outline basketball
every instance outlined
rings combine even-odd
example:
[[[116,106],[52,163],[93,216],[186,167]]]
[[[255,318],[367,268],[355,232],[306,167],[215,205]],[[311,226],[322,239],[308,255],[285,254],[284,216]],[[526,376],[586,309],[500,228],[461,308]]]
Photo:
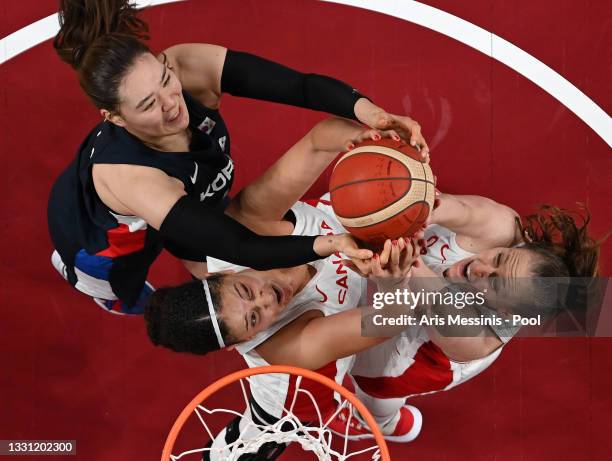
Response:
[[[420,153],[406,143],[389,139],[377,141],[369,140],[361,143],[341,157],[335,166],[330,179],[330,190],[332,206],[341,223],[351,234],[375,248],[379,248],[387,240],[412,235],[421,228],[433,207],[435,192],[434,178],[430,166],[422,161]]]

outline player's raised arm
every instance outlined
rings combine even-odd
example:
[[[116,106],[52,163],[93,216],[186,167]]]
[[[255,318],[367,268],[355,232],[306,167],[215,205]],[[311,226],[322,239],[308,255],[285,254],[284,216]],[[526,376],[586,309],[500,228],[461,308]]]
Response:
[[[209,44],[180,44],[169,48],[160,54],[159,59],[168,63],[177,74],[184,88],[198,97],[202,102],[210,107],[217,107],[222,93],[279,103],[320,111],[358,121],[374,129],[395,130],[414,146],[419,148],[425,158],[429,160],[429,150],[421,132],[420,125],[408,116],[391,114],[362,95],[349,84],[328,76],[311,73],[303,73],[280,64],[249,53],[227,49],[223,47]]]
[[[516,224],[517,213],[510,208],[486,197],[471,195],[440,194],[437,198],[439,203],[432,213],[430,220],[430,224],[438,224],[451,230],[463,238],[484,240],[489,244],[506,246],[520,240],[520,236],[516,234],[518,228]]]
[[[351,355],[380,343],[387,338],[365,337],[361,336],[361,309],[353,309],[326,317],[315,310],[308,312],[282,329],[256,349],[259,355],[270,364],[285,364],[315,370],[335,360]]]
[[[354,145],[366,139],[378,140],[382,137],[399,137],[393,130],[381,131],[370,129],[350,120],[337,118],[329,118],[320,122],[292,147],[259,178],[243,189],[228,207],[228,213],[249,227],[259,229],[267,223],[281,221],[291,206],[303,196],[321,174],[337,156],[339,152],[352,149]]]

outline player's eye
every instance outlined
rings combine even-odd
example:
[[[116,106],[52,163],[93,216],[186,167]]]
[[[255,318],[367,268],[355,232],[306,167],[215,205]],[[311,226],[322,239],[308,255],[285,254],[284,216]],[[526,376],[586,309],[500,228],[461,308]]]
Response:
[[[257,323],[257,315],[256,311],[252,311],[250,318],[251,327],[255,327]]]
[[[499,267],[499,266],[501,262],[502,254],[501,252],[497,254],[496,258],[495,267]]]
[[[143,111],[147,111],[152,108],[155,102],[155,100],[152,100],[143,110]]]
[[[169,72],[168,75],[166,79],[163,84],[163,87],[166,87],[168,84],[171,78],[171,74]]]

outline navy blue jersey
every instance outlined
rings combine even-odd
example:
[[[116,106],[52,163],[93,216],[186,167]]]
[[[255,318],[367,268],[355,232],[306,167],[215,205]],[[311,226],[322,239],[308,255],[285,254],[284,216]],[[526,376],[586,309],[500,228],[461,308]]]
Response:
[[[226,126],[218,111],[206,107],[187,93],[183,92],[189,116],[189,128],[193,134],[189,152],[163,152],[149,147],[124,129],[106,121],[99,124],[91,131],[79,148],[76,158],[59,177],[52,188],[48,208],[48,220],[51,237],[57,251],[66,265],[66,277],[77,289],[102,299],[120,299],[127,310],[136,303],[145,283],[149,267],[162,250],[164,243],[159,233],[139,217],[121,215],[108,208],[100,199],[95,191],[91,168],[95,164],[131,164],[156,168],[181,181],[188,194],[213,207],[223,208],[226,196],[233,182],[233,163],[230,157],[230,140]]]

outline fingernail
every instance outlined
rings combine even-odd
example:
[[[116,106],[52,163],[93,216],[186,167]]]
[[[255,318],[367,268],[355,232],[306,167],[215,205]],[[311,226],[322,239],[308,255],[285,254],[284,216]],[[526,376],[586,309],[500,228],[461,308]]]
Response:
[[[414,146],[412,147],[416,146],[416,142],[412,140],[411,141],[411,146]]]

